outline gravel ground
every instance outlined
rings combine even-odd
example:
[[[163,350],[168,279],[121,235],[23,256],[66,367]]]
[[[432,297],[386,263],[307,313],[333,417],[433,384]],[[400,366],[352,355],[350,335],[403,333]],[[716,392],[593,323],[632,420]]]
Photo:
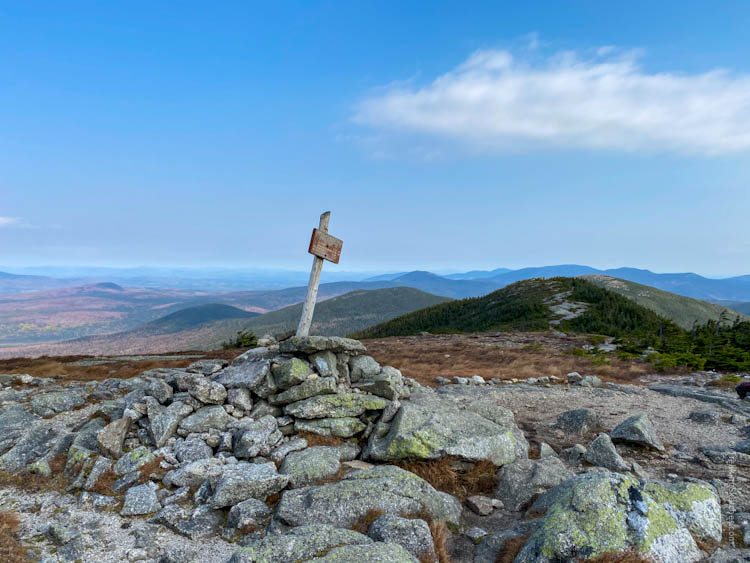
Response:
[[[56,545],[46,534],[50,524],[58,523],[80,533],[83,545],[80,561],[87,563],[110,563],[126,561],[153,561],[164,555],[168,555],[174,563],[185,561],[197,561],[209,563],[225,563],[238,546],[218,538],[192,541],[163,527],[149,524],[142,518],[125,518],[114,512],[80,508],[74,496],[54,492],[33,494],[14,489],[2,489],[0,493],[0,511],[16,511],[22,521],[20,535],[22,542],[32,547],[42,561],[52,562],[70,560],[63,557],[64,549]]]

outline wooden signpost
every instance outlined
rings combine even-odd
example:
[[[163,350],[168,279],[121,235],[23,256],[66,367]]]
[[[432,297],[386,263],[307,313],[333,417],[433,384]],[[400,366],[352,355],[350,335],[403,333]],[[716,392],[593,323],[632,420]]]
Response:
[[[324,259],[334,263],[339,262],[343,241],[328,234],[328,227],[330,219],[330,210],[320,216],[319,228],[313,230],[308,252],[314,255],[313,263],[309,281],[308,289],[296,335],[301,336],[308,336],[310,329],[319,286],[320,277]]]

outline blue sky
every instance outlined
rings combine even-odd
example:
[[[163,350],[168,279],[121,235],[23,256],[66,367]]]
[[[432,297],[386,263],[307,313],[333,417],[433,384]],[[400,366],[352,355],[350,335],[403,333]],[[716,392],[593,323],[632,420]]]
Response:
[[[680,1],[609,3],[591,1],[519,2],[65,2],[2,2],[0,10],[0,264],[19,267],[46,264],[228,266],[306,268],[308,233],[322,210],[332,210],[331,232],[345,240],[341,270],[460,269],[582,263],[598,267],[635,266],[661,271],[694,271],[712,276],[750,272],[750,86],[750,3],[739,0],[715,3]]]

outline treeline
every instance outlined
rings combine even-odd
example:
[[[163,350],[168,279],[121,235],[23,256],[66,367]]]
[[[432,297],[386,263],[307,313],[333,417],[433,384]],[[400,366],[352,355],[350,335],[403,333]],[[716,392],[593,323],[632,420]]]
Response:
[[[683,366],[693,369],[713,369],[718,371],[739,372],[750,372],[750,322],[737,320],[728,324],[721,319],[716,321],[710,321],[702,325],[695,325],[691,330],[684,330],[667,322],[655,332],[647,333],[635,332],[620,339],[620,348],[623,354],[640,354],[650,349],[657,352],[648,358],[660,369],[667,369],[679,366]]]

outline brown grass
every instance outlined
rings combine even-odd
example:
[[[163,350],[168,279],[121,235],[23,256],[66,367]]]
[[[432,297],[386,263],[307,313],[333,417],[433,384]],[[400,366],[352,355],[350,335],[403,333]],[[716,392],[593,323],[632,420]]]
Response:
[[[62,472],[53,473],[51,477],[45,477],[37,473],[20,473],[0,472],[0,487],[11,487],[30,492],[46,492],[53,491],[64,492],[70,484],[70,480],[64,476]]]
[[[161,462],[164,461],[164,457],[158,456],[153,460],[142,465],[139,469],[139,483],[143,484],[149,481],[152,474],[157,475],[165,475],[170,470],[160,467]]]
[[[505,542],[494,563],[513,563],[514,560],[527,540],[529,536],[523,536],[509,539]]]
[[[470,496],[481,494],[491,494],[497,486],[497,475],[498,467],[488,460],[484,460],[474,464],[466,471],[458,469],[455,463],[457,458],[445,457],[435,460],[398,462],[396,465],[419,476],[427,481],[438,490],[452,494],[463,501]]]
[[[608,553],[589,559],[584,559],[588,563],[653,563],[653,560],[635,552],[628,550],[630,551]]]
[[[334,436],[324,436],[309,432],[301,432],[297,435],[303,438],[307,441],[308,447],[315,446],[328,446],[337,447],[347,443],[346,439]]]
[[[17,514],[12,512],[0,512],[0,561],[7,563],[23,563],[31,561],[26,550],[19,540],[17,534],[20,524],[20,520]]]
[[[94,485],[91,491],[98,494],[111,496],[113,493],[112,487],[119,478],[111,468],[102,474]]]
[[[381,510],[371,509],[364,515],[357,520],[351,527],[351,529],[360,533],[366,535],[372,523],[385,513]]]
[[[366,345],[370,354],[382,364],[393,365],[402,371],[405,376],[415,379],[422,385],[435,386],[434,378],[439,375],[449,379],[455,376],[468,377],[479,374],[488,381],[493,378],[508,379],[547,376],[555,376],[562,379],[570,372],[577,371],[585,375],[595,375],[606,381],[621,383],[638,383],[638,379],[653,372],[651,365],[638,360],[628,361],[612,358],[607,365],[596,365],[591,358],[573,355],[565,352],[587,343],[586,337],[560,336],[542,333],[489,333],[485,334],[437,335],[414,337],[397,337],[367,340]],[[540,344],[541,350],[538,346],[526,347],[533,343]]]
[[[439,563],[452,563],[452,560],[448,551],[447,545],[447,541],[450,536],[450,533],[445,523],[428,520],[428,524],[432,535],[436,554]]]

